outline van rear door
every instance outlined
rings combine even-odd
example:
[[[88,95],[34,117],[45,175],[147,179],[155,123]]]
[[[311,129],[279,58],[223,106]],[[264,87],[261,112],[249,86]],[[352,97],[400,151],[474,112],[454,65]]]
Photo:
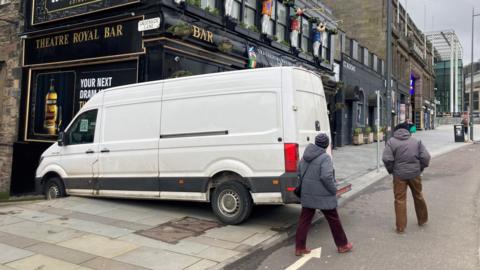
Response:
[[[328,134],[330,129],[329,125],[325,99],[321,79],[312,73],[295,69],[293,77],[293,83],[294,97],[296,113],[297,141],[299,145],[299,153],[302,154],[307,144],[314,143],[315,136],[320,132],[324,132]]]

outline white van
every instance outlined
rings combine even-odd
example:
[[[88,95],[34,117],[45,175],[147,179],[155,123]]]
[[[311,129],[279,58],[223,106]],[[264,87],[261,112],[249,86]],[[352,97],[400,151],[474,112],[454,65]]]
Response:
[[[248,218],[254,204],[281,204],[298,202],[293,190],[297,182],[296,172],[298,159],[307,144],[312,143],[319,132],[330,133],[326,104],[321,78],[315,73],[296,67],[277,67],[210,74],[149,82],[112,88],[100,92],[90,99],[78,113],[64,132],[60,133],[59,140],[43,153],[36,174],[36,190],[45,193],[48,199],[69,195],[176,200],[211,202],[214,212],[223,223],[237,224]]]

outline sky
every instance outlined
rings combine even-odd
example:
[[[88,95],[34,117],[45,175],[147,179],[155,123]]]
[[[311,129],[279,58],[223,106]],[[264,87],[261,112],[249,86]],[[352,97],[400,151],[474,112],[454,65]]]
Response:
[[[475,13],[480,14],[480,0],[400,0],[400,3],[407,8],[407,11],[413,19],[417,27],[426,32],[453,29],[457,35],[463,48],[463,59],[465,65],[471,62],[471,44],[472,22],[472,8],[475,7]],[[475,32],[474,55],[474,61],[480,60],[480,16],[475,17]]]

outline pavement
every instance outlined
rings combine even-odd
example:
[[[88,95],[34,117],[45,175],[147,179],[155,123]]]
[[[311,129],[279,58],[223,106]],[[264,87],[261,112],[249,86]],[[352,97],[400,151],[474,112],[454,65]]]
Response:
[[[224,226],[217,221],[209,205],[204,203],[86,198],[70,196],[59,200],[11,203],[0,206],[0,270],[9,269],[138,269],[231,269],[257,252],[270,249],[293,236],[299,212],[299,205],[273,206],[259,206],[254,208],[251,218],[241,225],[233,226]],[[387,175],[382,166],[377,172],[376,143],[367,145],[342,147],[334,151],[334,162],[338,179],[352,184],[352,190],[344,194],[340,199],[340,205],[365,188]],[[465,143],[454,143],[453,126],[441,126],[434,130],[416,132],[415,136],[421,140],[434,157],[462,147]],[[382,153],[384,142],[380,144]],[[319,215],[315,221],[321,220]]]

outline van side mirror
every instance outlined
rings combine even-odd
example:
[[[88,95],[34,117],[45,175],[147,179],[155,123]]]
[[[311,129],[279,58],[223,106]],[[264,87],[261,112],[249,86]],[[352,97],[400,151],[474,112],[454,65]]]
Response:
[[[64,132],[59,132],[57,141],[59,146],[64,146],[66,145]]]

